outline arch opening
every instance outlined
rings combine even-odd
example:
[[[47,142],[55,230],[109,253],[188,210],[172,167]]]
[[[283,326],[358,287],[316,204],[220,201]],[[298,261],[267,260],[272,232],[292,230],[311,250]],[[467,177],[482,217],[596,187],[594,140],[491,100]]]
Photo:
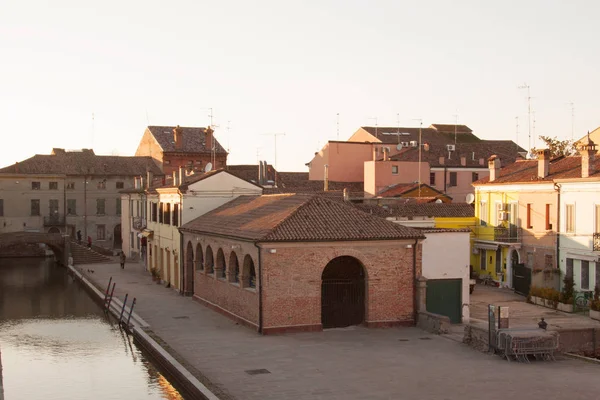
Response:
[[[229,262],[229,269],[228,273],[229,277],[229,282],[238,283],[239,283],[240,278],[239,273],[240,275],[240,270],[239,265],[238,258],[235,252],[233,250],[230,255]]]
[[[196,271],[203,271],[204,269],[204,259],[202,247],[200,243],[199,242],[196,246],[196,256],[195,267]]]
[[[365,270],[362,264],[358,259],[348,256],[342,256],[333,259],[326,265],[322,273],[321,290],[321,317],[323,329],[343,327],[362,324],[365,319],[365,295],[366,289]]]
[[[194,260],[193,245],[188,241],[186,248],[185,260],[184,287],[184,294],[189,295],[193,295],[194,289]]]
[[[226,277],[226,269],[224,253],[222,249],[223,248],[219,248],[217,252],[216,267],[216,272],[217,278],[221,279],[225,279]]]
[[[256,288],[256,275],[254,263],[252,257],[249,255],[245,255],[242,273],[242,287],[251,288]]]
[[[213,252],[211,246],[207,246],[206,251],[206,258],[205,265],[206,271],[209,275],[210,274],[214,273],[214,267]]]

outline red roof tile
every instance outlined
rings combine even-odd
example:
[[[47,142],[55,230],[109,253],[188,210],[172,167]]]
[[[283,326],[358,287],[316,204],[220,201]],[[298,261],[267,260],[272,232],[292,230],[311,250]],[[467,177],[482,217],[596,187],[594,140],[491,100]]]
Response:
[[[422,233],[413,229],[396,224],[365,213],[347,204],[333,201],[319,196],[295,194],[280,194],[282,195],[241,196],[222,206],[184,225],[180,230],[201,233],[222,235],[236,238],[267,242],[292,241],[310,242],[315,241],[392,240],[423,237]]]
[[[358,203],[353,205],[362,211],[383,217],[474,217],[474,210],[473,206],[465,203],[433,203],[399,202],[396,204],[385,204],[383,205]]]
[[[175,126],[149,126],[147,128],[157,141],[163,150],[163,152],[203,153],[210,153],[212,150],[206,147],[206,129],[198,127],[181,127],[183,140],[181,150],[175,149],[174,132]],[[217,140],[213,134],[213,141],[216,153],[226,153],[226,151]]]
[[[418,189],[419,185],[418,183],[399,183],[401,184],[392,185],[384,189],[379,192],[378,196],[385,197],[401,197],[402,195],[414,190]],[[438,193],[438,196],[442,197],[447,197],[451,199],[451,197],[436,189],[427,184],[421,183],[421,188],[427,188],[434,192]]]

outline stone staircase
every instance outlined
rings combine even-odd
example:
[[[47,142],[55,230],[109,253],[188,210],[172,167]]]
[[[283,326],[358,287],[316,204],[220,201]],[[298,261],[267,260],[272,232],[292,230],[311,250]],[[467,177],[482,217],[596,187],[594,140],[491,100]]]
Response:
[[[74,241],[70,241],[70,249],[73,260],[74,265],[88,264],[101,263],[110,263],[114,262],[112,259],[93,250],[86,247],[87,246],[80,245]]]

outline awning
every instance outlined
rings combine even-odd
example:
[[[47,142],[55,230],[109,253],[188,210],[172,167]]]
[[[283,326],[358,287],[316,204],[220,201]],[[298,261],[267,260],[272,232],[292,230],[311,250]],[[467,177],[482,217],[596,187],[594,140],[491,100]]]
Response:
[[[497,250],[499,245],[497,244],[479,243],[474,243],[474,248],[476,248],[482,250],[491,250],[495,251]]]
[[[141,236],[144,237],[148,237],[146,238],[152,237],[153,233],[153,231],[151,230],[145,229],[141,232]]]

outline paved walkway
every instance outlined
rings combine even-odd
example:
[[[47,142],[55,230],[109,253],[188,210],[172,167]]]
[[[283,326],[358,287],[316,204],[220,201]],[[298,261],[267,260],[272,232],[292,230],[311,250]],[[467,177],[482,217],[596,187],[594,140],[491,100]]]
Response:
[[[151,325],[151,329],[200,373],[222,391],[220,398],[244,400],[265,399],[442,399],[446,400],[526,398],[531,399],[568,398],[572,400],[598,398],[600,366],[566,358],[555,362],[536,362],[529,364],[510,363],[495,356],[480,353],[464,345],[440,336],[429,335],[415,328],[371,329],[357,327],[314,333],[292,334],[277,336],[261,336],[208,309],[192,300],[154,283],[140,265],[129,263],[123,272],[117,264],[78,266],[85,273],[88,268],[95,272],[85,274],[105,289],[110,275],[117,284],[115,293],[122,299],[126,292],[137,297],[137,313]],[[249,375],[246,370],[267,369],[267,374]]]
[[[470,315],[472,319],[487,321],[487,310],[488,304],[492,304],[509,307],[509,322],[511,327],[536,327],[542,316],[548,324],[548,329],[583,328],[600,328],[600,322],[589,318],[587,315],[566,313],[526,302],[526,297],[516,294],[510,289],[491,287],[492,286],[477,285],[473,293],[470,298]]]

